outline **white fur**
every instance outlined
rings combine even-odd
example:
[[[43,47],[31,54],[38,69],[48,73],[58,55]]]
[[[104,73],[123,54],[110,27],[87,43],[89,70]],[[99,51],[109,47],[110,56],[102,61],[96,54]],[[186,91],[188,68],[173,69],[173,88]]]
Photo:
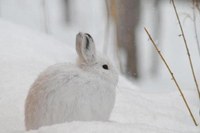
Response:
[[[115,100],[115,89],[118,81],[118,77],[117,73],[111,64],[106,59],[96,56],[95,45],[92,38],[88,34],[78,33],[76,40],[76,48],[79,58],[77,64],[71,65],[66,63],[53,65],[48,68],[43,72],[39,76],[33,84],[30,90],[26,100],[25,107],[25,125],[27,130],[33,129],[37,129],[42,126],[55,124],[58,123],[62,123],[66,121],[74,121],[78,120],[83,121],[90,121],[94,120],[101,121],[107,121],[113,108]],[[109,70],[106,70],[101,67],[105,64],[108,65]]]

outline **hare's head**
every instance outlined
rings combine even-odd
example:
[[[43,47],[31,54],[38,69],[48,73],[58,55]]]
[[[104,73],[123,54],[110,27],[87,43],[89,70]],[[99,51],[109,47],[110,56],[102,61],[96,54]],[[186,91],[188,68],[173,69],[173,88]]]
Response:
[[[78,66],[82,69],[88,72],[97,75],[95,76],[100,76],[102,79],[107,80],[107,81],[112,83],[117,84],[118,80],[118,75],[116,70],[110,62],[105,57],[97,56],[96,52],[95,45],[94,41],[90,34],[86,33],[81,33],[81,32],[77,34],[76,39],[76,49],[78,56],[79,54],[78,62]]]

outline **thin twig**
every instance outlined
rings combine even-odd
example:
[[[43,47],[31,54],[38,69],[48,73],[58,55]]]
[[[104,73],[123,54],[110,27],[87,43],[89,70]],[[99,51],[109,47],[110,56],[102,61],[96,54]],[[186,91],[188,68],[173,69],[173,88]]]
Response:
[[[173,5],[174,10],[178,21],[179,25],[182,35],[185,46],[187,53],[190,65],[190,66],[194,80],[198,94],[200,100],[200,92],[197,80],[195,74],[192,61],[189,50],[187,42],[185,36],[182,26],[180,20],[176,7],[174,0],[171,0]]]
[[[172,78],[175,83],[177,88],[180,93],[185,104],[188,110],[193,121],[196,126],[198,125],[192,113],[188,104],[182,91],[177,81],[176,80],[176,79],[172,71],[167,63],[165,59],[161,53],[161,52],[158,48],[155,42],[146,28],[143,29],[146,31],[146,32],[153,45],[161,58],[167,68],[169,72],[172,77]]]
[[[198,36],[197,29],[196,20],[195,7],[193,4],[193,22],[195,35],[196,41],[197,46],[199,55],[200,57],[200,46]]]

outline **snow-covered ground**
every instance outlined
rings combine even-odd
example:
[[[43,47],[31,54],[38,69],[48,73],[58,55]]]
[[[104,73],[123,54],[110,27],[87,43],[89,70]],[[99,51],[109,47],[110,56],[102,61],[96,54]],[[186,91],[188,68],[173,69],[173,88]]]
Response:
[[[31,85],[39,73],[50,65],[60,62],[74,62],[76,58],[76,53],[74,48],[75,42],[75,34],[80,31],[92,33],[97,44],[97,49],[102,52],[103,48],[105,24],[105,3],[101,0],[73,0],[73,22],[66,25],[63,23],[60,5],[62,0],[48,0],[47,7],[49,15],[50,36],[40,32],[44,30],[44,17],[42,13],[41,0],[15,0],[1,0],[0,13],[1,18],[0,21],[0,133],[24,133],[24,104],[27,93]],[[140,64],[143,75],[138,87],[120,75],[119,83],[117,89],[117,97],[115,106],[109,122],[79,122],[65,123],[42,128],[36,131],[29,131],[33,133],[57,133],[68,132],[72,133],[97,132],[115,132],[160,133],[200,133],[200,127],[195,127],[181,98],[163,65],[160,65],[160,69],[157,78],[152,78],[149,71],[151,45],[143,29],[145,25],[151,32],[153,28],[153,22],[152,15],[154,12],[151,1],[143,0],[142,9],[142,16],[138,30],[138,39],[140,54]],[[200,122],[198,97],[195,89],[182,40],[178,35],[180,33],[176,19],[171,5],[167,2],[161,2],[162,20],[162,31],[161,38],[155,38],[161,45],[161,49],[167,59],[179,81],[183,87],[186,97],[199,124]],[[177,2],[177,6],[179,10],[188,41],[189,46],[197,75],[198,81],[200,81],[200,67],[199,58],[196,47],[192,20],[184,16],[192,16],[191,4],[185,3]],[[108,47],[112,48],[115,41],[114,35],[115,31],[113,24],[109,33]],[[89,8],[82,6],[86,3]],[[114,53],[110,52],[109,58]]]
[[[0,20],[0,92],[0,133],[24,133],[24,104],[26,96],[30,86],[39,73],[44,70],[48,66],[60,62],[74,62],[76,58],[76,55],[74,47],[74,43],[69,45],[59,42],[51,36],[46,35],[9,22],[4,20]],[[178,133],[182,132],[199,133],[199,127],[195,127],[185,107],[179,94],[175,91],[164,92],[160,91],[156,92],[147,92],[140,89],[122,76],[120,76],[119,83],[117,89],[117,97],[115,106],[109,122],[77,122],[65,123],[42,128],[35,131],[29,131],[32,133],[62,133],[66,132],[75,133],[103,132],[107,133],[116,132],[128,132],[147,133],[145,132],[154,133]],[[198,114],[198,110],[199,106],[195,90],[185,91],[193,112],[198,122],[200,122],[200,118]],[[74,36],[73,40],[75,40]]]

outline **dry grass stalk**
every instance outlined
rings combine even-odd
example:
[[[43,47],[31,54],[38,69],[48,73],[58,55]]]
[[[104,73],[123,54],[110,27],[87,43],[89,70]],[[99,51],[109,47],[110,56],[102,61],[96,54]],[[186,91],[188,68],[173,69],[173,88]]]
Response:
[[[190,65],[191,70],[192,72],[193,78],[195,83],[199,98],[200,100],[200,92],[197,80],[195,74],[193,65],[192,60],[190,54],[190,53],[187,42],[185,36],[182,26],[180,20],[176,7],[174,0],[171,0],[172,2],[173,7],[178,21],[179,25],[182,35],[185,46],[187,53]]]
[[[164,63],[167,68],[169,72],[172,77],[173,81],[174,81],[179,92],[180,93],[183,100],[187,108],[187,110],[188,110],[191,117],[195,125],[198,126],[198,125],[195,119],[193,114],[192,113],[190,108],[184,95],[175,77],[167,62],[158,48],[155,42],[146,28],[144,28],[148,36],[156,50]]]

